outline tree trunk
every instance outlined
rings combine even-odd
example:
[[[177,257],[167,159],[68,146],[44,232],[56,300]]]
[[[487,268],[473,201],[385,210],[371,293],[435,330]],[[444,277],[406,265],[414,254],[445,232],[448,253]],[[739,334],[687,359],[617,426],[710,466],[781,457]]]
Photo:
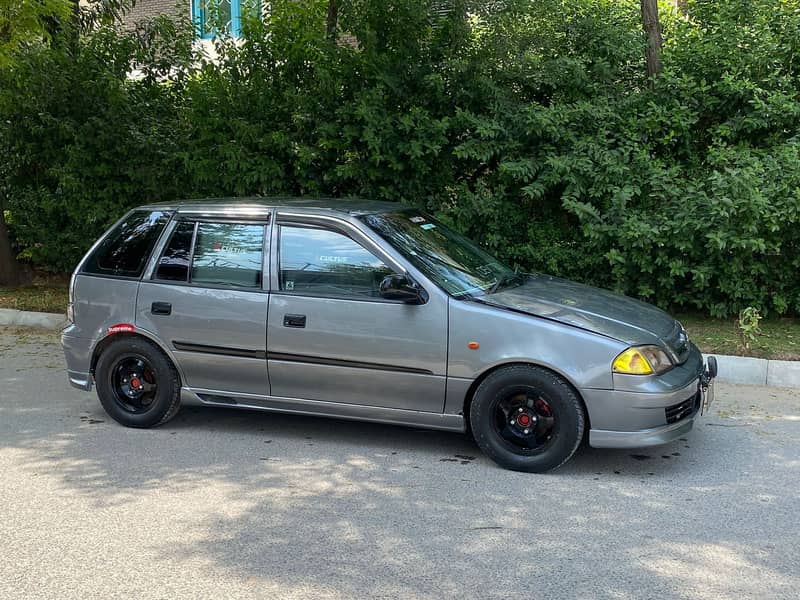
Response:
[[[662,39],[657,0],[641,0],[642,21],[644,29],[647,35],[647,48],[646,52],[648,77],[654,77],[661,73],[662,67],[661,61]]]
[[[326,22],[326,30],[328,38],[333,39],[336,37],[336,30],[338,22],[338,13],[340,0],[328,0],[328,8]]]
[[[0,285],[9,286],[17,286],[20,282],[20,269],[13,252],[3,209],[2,198],[0,198]]]

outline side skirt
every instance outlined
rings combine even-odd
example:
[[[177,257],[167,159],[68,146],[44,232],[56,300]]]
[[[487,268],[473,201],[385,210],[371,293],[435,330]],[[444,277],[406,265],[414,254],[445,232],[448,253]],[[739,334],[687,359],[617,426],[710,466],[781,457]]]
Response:
[[[181,401],[188,405],[215,406],[291,414],[317,416],[398,425],[464,433],[466,429],[463,416],[458,414],[446,414],[387,408],[303,399],[241,394],[231,395],[222,391],[182,387],[181,392]]]

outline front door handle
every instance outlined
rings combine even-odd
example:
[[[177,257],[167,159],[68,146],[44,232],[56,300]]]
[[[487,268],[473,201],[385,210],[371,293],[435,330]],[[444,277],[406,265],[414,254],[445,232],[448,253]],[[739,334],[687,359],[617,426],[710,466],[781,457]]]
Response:
[[[170,315],[172,307],[171,303],[163,302],[153,302],[151,305],[151,313],[157,315]]]
[[[300,328],[304,328],[306,325],[306,315],[286,314],[288,315],[284,315],[283,322],[284,327]]]

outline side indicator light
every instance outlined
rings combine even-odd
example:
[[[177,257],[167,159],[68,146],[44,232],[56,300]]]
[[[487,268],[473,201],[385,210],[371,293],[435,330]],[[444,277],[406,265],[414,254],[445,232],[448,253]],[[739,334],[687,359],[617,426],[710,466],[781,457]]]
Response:
[[[117,324],[108,328],[107,333],[109,335],[117,333],[129,333],[135,331],[135,327],[130,324]]]
[[[467,345],[469,349],[474,350],[475,350],[479,349],[480,345],[478,342],[474,341],[470,341]]]

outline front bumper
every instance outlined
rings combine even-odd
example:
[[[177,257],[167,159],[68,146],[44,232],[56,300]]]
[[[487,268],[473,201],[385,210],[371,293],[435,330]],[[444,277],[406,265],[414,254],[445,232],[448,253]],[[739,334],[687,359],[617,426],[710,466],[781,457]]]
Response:
[[[700,356],[696,376],[686,385],[677,390],[656,393],[612,390],[583,390],[591,425],[588,442],[592,447],[605,448],[638,448],[664,444],[678,439],[690,431],[708,399],[707,390],[716,374],[716,359],[709,359],[709,366],[704,365]]]
[[[618,448],[622,449],[639,448],[661,445],[674,441],[687,433],[693,428],[694,422],[699,413],[699,399],[696,406],[691,414],[673,423],[658,427],[634,431],[615,431],[591,429],[589,433],[589,445],[596,448]]]

